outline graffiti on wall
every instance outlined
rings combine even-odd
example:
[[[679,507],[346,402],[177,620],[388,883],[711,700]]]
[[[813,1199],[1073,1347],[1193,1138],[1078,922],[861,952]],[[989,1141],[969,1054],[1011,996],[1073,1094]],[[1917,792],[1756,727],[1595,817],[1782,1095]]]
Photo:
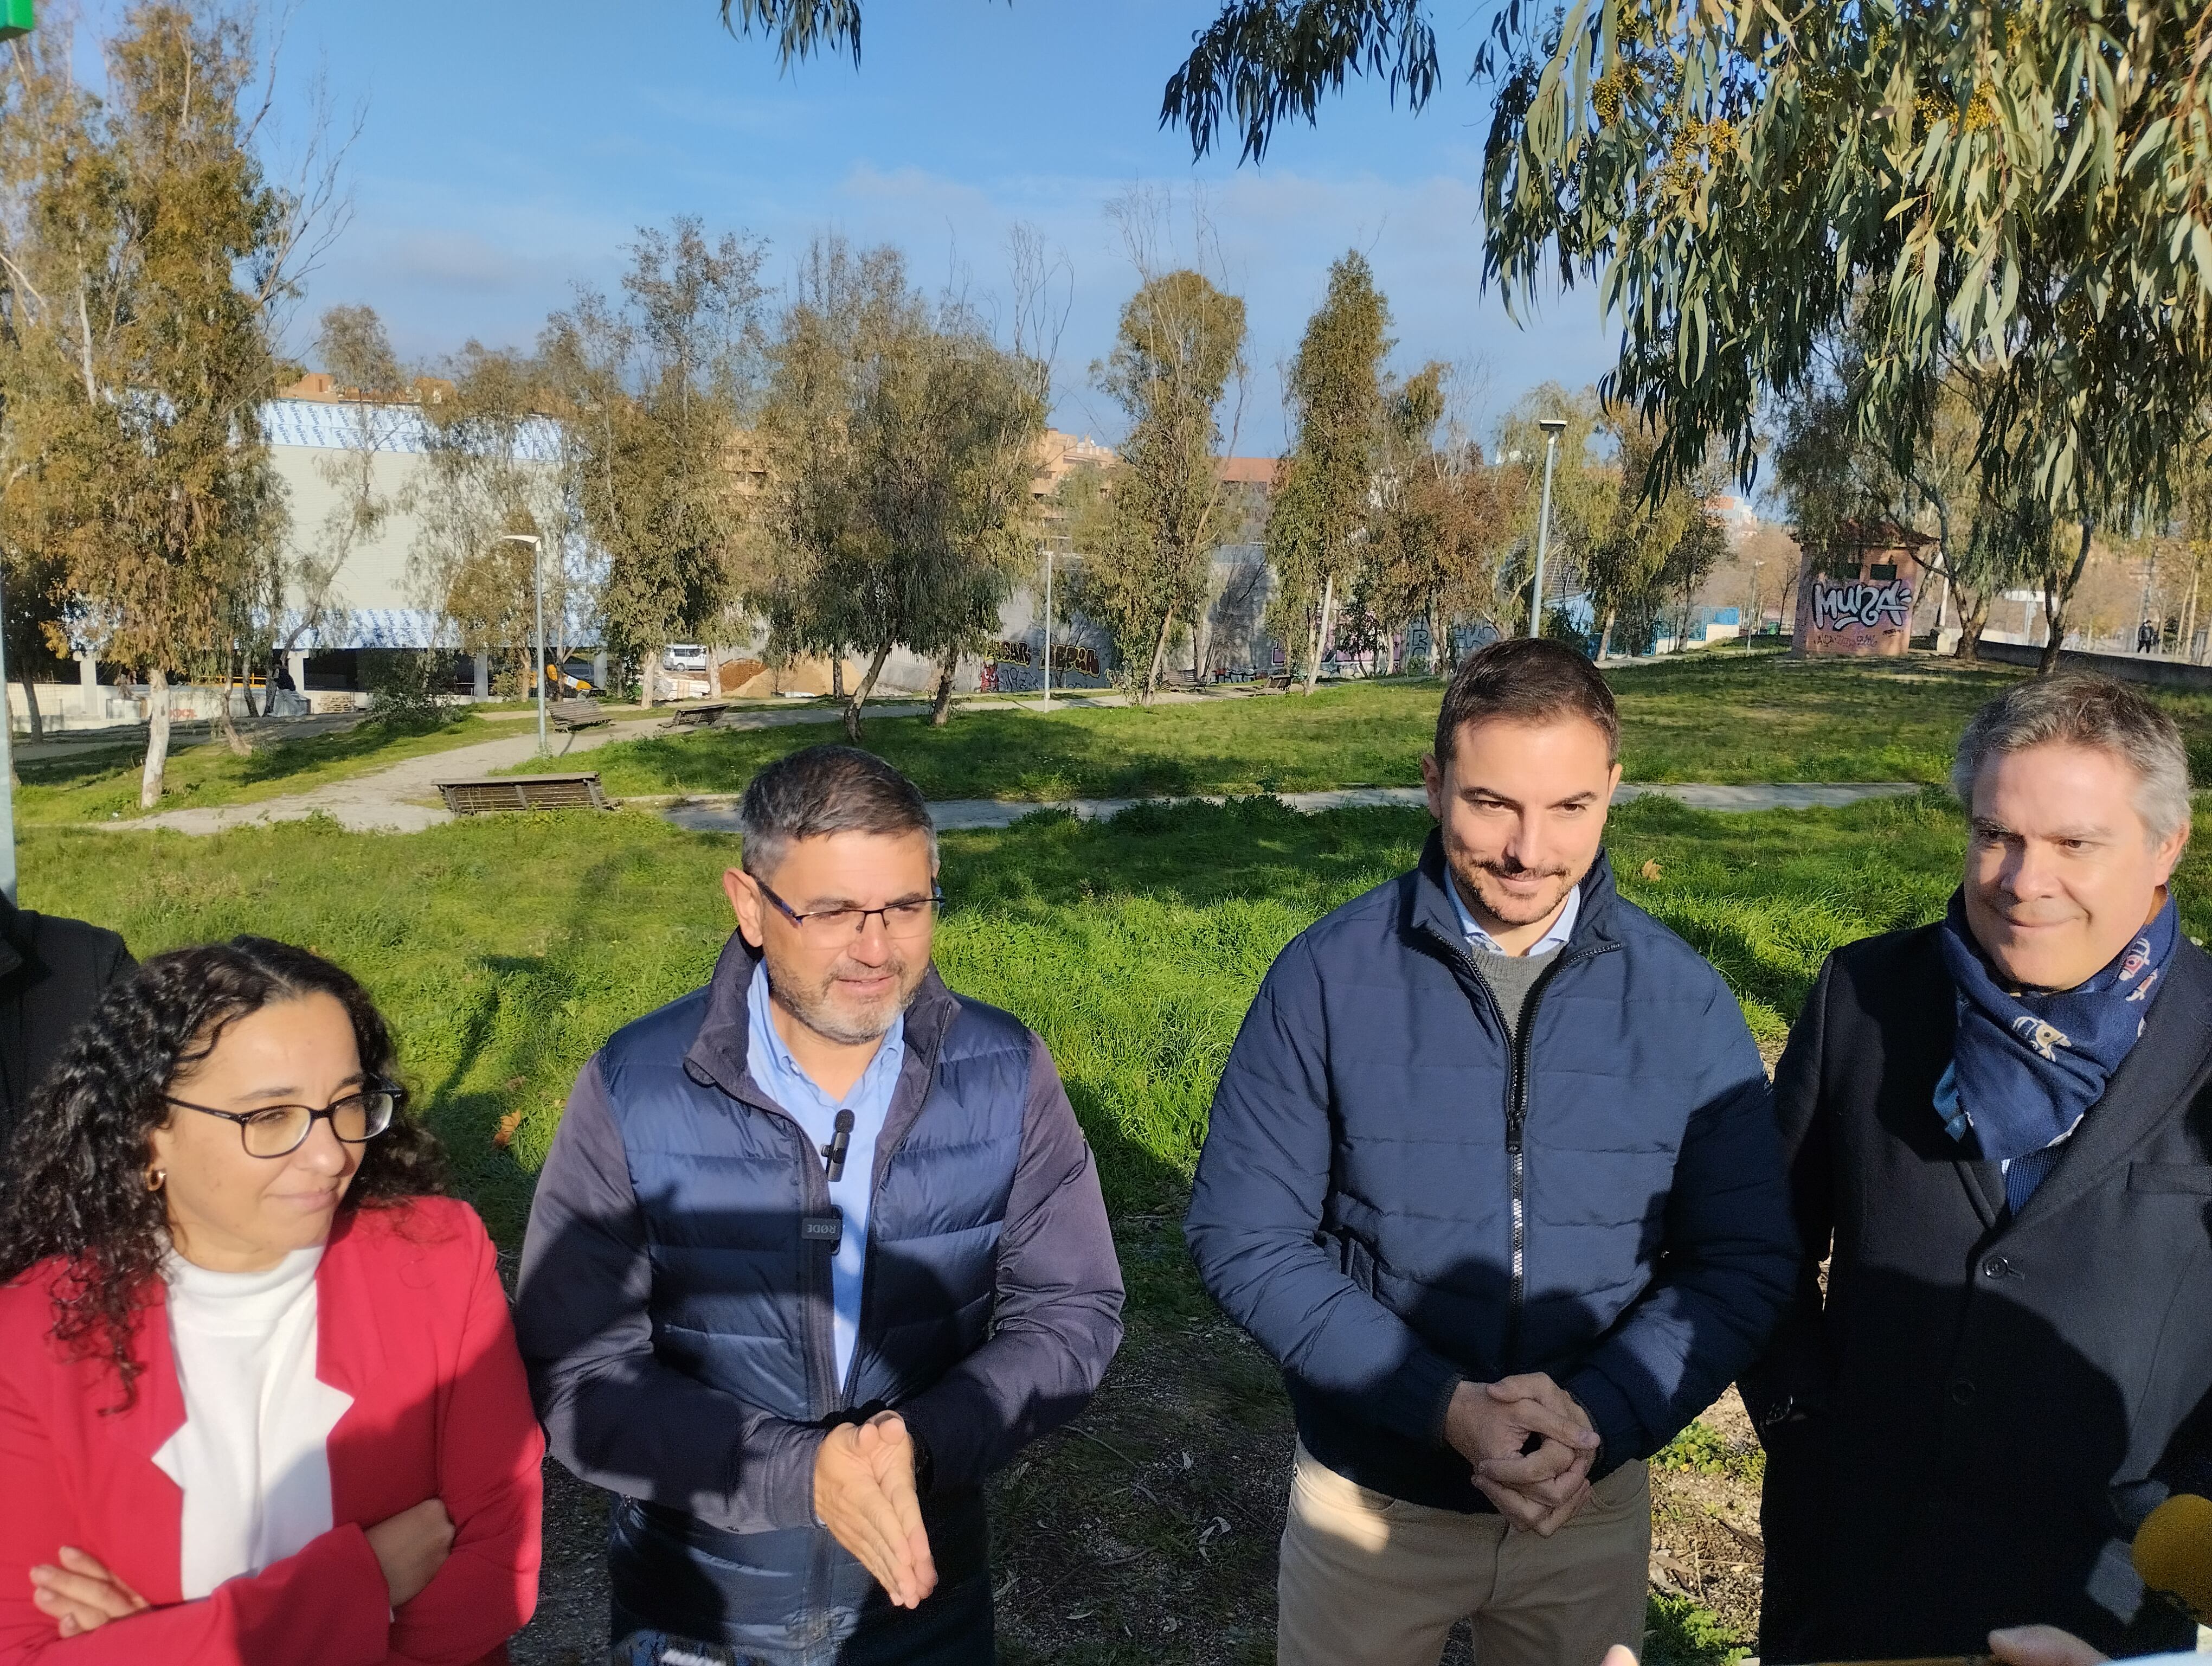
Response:
[[[1856,580],[1847,582],[1816,578],[1810,587],[1814,629],[1833,631],[1856,626],[1869,629],[1909,629],[1913,599],[1911,583],[1900,578],[1885,581]]]

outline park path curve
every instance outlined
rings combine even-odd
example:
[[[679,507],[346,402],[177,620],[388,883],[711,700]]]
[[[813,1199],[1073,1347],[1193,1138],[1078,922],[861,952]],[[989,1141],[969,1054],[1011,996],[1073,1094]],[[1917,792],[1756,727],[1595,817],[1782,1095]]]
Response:
[[[95,824],[114,831],[165,830],[199,836],[326,814],[351,831],[414,832],[454,819],[441,803],[436,781],[483,775],[530,762],[538,755],[535,724],[526,717],[517,721],[520,733],[428,754],[303,792],[235,805],[186,808]],[[610,743],[664,733],[665,717],[654,716],[555,736],[547,772],[567,771],[571,759]],[[811,707],[791,710],[766,709],[726,715],[718,727],[757,729],[801,724],[835,724],[842,717],[839,709]],[[914,715],[929,709],[927,704],[872,706],[870,716]]]

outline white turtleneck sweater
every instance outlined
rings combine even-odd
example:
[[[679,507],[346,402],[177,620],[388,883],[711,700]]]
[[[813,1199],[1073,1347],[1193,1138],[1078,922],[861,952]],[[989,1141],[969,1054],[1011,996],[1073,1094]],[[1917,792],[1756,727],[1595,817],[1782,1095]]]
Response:
[[[318,1380],[317,1275],[322,1249],[295,1250],[272,1270],[247,1274],[218,1273],[193,1265],[172,1253],[165,1263],[168,1322],[186,1420],[153,1457],[183,1491],[181,1583],[185,1599],[203,1598],[228,1579],[260,1571],[301,1549],[334,1525],[326,1439],[353,1398]]]

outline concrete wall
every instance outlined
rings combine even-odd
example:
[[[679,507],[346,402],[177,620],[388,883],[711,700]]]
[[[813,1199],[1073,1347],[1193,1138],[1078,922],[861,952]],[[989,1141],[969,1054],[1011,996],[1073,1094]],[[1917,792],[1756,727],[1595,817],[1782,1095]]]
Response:
[[[2095,672],[2120,680],[2166,687],[2194,690],[2212,689],[2212,666],[2152,657],[2061,649],[2059,668]],[[1991,641],[1985,636],[1978,646],[1980,659],[1997,663],[2033,667],[2040,663],[2040,649],[2036,646]]]

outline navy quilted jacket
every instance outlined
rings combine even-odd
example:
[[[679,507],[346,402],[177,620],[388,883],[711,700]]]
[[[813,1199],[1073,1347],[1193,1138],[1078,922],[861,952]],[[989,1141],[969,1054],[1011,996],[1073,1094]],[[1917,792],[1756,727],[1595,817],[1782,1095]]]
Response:
[[[1393,1498],[1468,1511],[1489,1508],[1442,1437],[1444,1410],[1456,1383],[1542,1370],[1578,1398],[1602,1436],[1605,1467],[1653,1453],[1708,1406],[1760,1351],[1792,1289],[1796,1245],[1768,1082],[1735,1000],[1715,970],[1673,933],[1618,896],[1602,855],[1584,879],[1572,938],[1530,994],[1516,1044],[1467,953],[1445,885],[1440,840],[1432,834],[1419,868],[1338,909],[1291,942],[1271,969],[1231,1051],[1213,1105],[1186,1230],[1206,1284],[1219,1301],[1283,1365],[1306,1448],[1338,1474]]]
[[[1121,1282],[1094,1163],[1042,1042],[1006,1012],[953,994],[931,970],[908,1012],[906,1056],[877,1150],[859,1343],[846,1381],[834,1374],[830,1242],[823,1159],[803,1130],[763,1092],[747,1067],[748,988],[758,961],[740,936],[732,938],[710,984],[617,1031],[579,1079],[536,1190],[518,1286],[516,1332],[551,1451],[578,1476],[617,1493],[610,1567],[616,1600],[630,1613],[682,1635],[772,1652],[848,1626],[872,1590],[866,1571],[814,1523],[811,1463],[823,1429],[860,1408],[895,1406],[932,1455],[934,1490],[922,1502],[941,1580],[948,1585],[988,1557],[981,1483],[1024,1444],[1079,1412],[1120,1341]]]

